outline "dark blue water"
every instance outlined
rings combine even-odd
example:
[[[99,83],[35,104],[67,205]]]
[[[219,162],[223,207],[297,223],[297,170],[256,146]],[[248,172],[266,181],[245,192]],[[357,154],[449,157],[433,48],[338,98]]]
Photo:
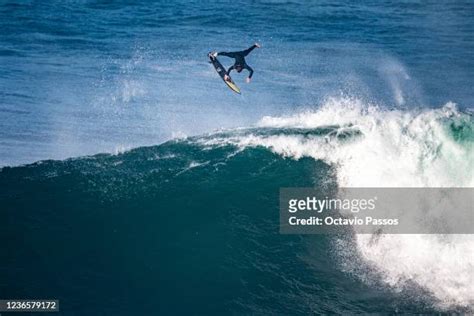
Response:
[[[323,235],[307,236],[279,234],[278,195],[280,187],[305,186],[335,186],[334,169],[324,162],[306,158],[298,160],[286,159],[263,148],[249,148],[241,150],[232,145],[203,147],[198,140],[165,143],[159,146],[138,149],[119,155],[106,155],[62,161],[49,161],[24,167],[4,168],[0,171],[1,203],[0,239],[4,241],[0,267],[0,294],[6,298],[54,298],[60,300],[61,315],[285,315],[393,313],[469,312],[469,275],[460,274],[471,263],[463,260],[463,244],[457,245],[448,238],[438,244],[432,240],[429,246],[440,251],[424,258],[410,257],[408,252],[390,267],[405,273],[404,266],[425,271],[434,287],[439,289],[438,297],[416,283],[411,271],[406,272],[414,281],[390,287],[384,279],[385,275],[357,256],[357,244],[348,236]],[[439,271],[436,262],[444,256],[442,250],[454,249],[458,257],[453,259],[457,268],[446,276]],[[292,131],[274,130],[267,135],[295,135]],[[427,245],[415,238],[412,246],[421,249]],[[374,251],[384,246],[371,241]],[[449,261],[443,260],[442,266],[451,270]],[[325,130],[313,133],[325,135]]]
[[[474,241],[471,235],[380,235],[303,236],[279,234],[278,192],[281,187],[474,187],[474,133],[472,111],[474,96],[474,3],[470,1],[377,1],[360,4],[347,1],[255,1],[251,2],[159,1],[0,1],[0,167],[0,271],[0,298],[59,298],[62,315],[227,315],[390,314],[473,313]],[[245,84],[246,73],[232,74],[243,95],[230,92],[206,60],[210,50],[242,50],[256,42],[263,45],[246,58],[255,71],[252,83]],[[221,58],[227,67],[232,60]]]
[[[63,158],[106,151],[113,152],[146,144],[155,144],[175,136],[197,134],[224,127],[249,126],[264,116],[292,113],[301,107],[315,108],[328,96],[345,94],[385,106],[418,106],[439,107],[451,100],[462,107],[472,107],[474,72],[474,4],[470,1],[431,1],[422,3],[393,1],[356,3],[340,1],[305,2],[295,1],[215,2],[211,4],[199,1],[115,1],[111,3],[99,1],[2,1],[0,8],[0,112],[1,131],[0,164],[13,165],[49,158]],[[207,62],[206,55],[210,50],[241,50],[256,41],[264,47],[250,55],[247,62],[257,71],[250,86],[244,83],[244,74],[236,75],[235,80],[243,89],[242,97],[228,93]],[[224,65],[230,65],[230,60],[222,59]]]

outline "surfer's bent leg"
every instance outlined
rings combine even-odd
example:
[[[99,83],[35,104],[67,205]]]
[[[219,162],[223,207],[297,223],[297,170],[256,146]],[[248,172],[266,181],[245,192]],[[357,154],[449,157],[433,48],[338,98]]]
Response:
[[[216,55],[220,56],[224,56],[232,58],[235,58],[236,52],[220,52]]]
[[[251,51],[257,47],[257,45],[253,44],[255,45],[253,45],[249,48],[241,52],[243,56],[247,56]]]

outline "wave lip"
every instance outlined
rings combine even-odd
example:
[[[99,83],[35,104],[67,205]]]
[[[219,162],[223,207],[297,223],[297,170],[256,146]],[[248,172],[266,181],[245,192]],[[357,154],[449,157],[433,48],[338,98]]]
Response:
[[[474,187],[474,176],[470,171],[474,170],[474,136],[472,115],[458,110],[455,104],[449,103],[438,109],[424,109],[408,111],[382,109],[376,106],[364,104],[361,100],[346,98],[331,98],[320,109],[284,117],[265,117],[258,123],[259,129],[222,136],[217,135],[203,142],[208,144],[231,143],[241,147],[263,146],[278,154],[295,159],[309,157],[326,162],[335,167],[338,186],[343,187]],[[457,307],[472,309],[474,302],[474,239],[472,235],[381,235],[374,241],[373,235],[355,235],[353,242],[357,250],[356,255],[387,285],[395,289],[403,289],[413,282],[431,294],[439,309]],[[355,258],[346,258],[346,266]]]

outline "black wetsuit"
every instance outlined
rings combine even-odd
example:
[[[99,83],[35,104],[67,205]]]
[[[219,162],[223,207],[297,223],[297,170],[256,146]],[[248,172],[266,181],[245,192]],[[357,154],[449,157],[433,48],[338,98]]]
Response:
[[[225,56],[236,59],[234,65],[229,68],[227,72],[228,76],[230,72],[230,71],[234,70],[236,67],[240,67],[243,69],[247,69],[249,72],[249,78],[251,78],[253,74],[253,69],[245,63],[245,56],[247,56],[251,51],[257,47],[258,46],[254,45],[249,48],[245,50],[236,52],[220,52],[217,54],[221,56]]]

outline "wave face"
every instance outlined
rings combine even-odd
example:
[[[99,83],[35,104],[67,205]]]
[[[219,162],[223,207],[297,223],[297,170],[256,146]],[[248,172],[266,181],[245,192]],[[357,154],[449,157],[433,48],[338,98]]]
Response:
[[[140,148],[114,155],[99,155],[62,161],[45,161],[26,166],[0,169],[0,204],[5,207],[0,225],[0,239],[9,241],[1,255],[0,292],[19,297],[29,297],[40,293],[67,302],[64,311],[76,312],[87,306],[88,312],[103,310],[105,304],[108,312],[118,314],[187,312],[190,305],[196,313],[278,314],[400,312],[404,313],[471,312],[473,305],[474,241],[471,235],[382,235],[376,240],[369,235],[337,236],[310,236],[282,235],[278,233],[278,191],[280,187],[316,186],[385,187],[473,187],[472,173],[474,136],[472,115],[457,110],[454,104],[446,104],[443,108],[412,111],[383,110],[354,99],[329,99],[319,110],[286,117],[264,117],[255,128],[223,131],[203,136],[171,141],[158,146]],[[214,296],[212,305],[207,299]]]
[[[272,135],[251,134],[218,140],[234,143],[239,146],[263,146],[281,155],[294,158],[311,157],[334,166],[338,185],[342,187],[474,187],[474,177],[472,173],[474,166],[474,139],[472,115],[459,112],[452,102],[437,110],[421,110],[417,112],[389,111],[363,105],[359,100],[345,99],[330,99],[320,110],[287,117],[266,117],[259,122],[263,128],[295,129],[320,129],[325,127],[333,129],[323,136],[279,133]],[[440,237],[435,235],[383,235],[374,242],[373,236],[360,234],[355,237],[356,254],[343,251],[352,245],[346,242],[339,244],[339,250],[345,255],[348,262],[354,260],[354,255],[360,256],[378,275],[387,284],[397,289],[410,286],[413,282],[425,289],[438,300],[437,306],[443,308],[454,306],[472,306],[474,299],[474,258],[473,254],[474,240],[472,236],[454,235]],[[361,267],[348,267],[361,275]]]

